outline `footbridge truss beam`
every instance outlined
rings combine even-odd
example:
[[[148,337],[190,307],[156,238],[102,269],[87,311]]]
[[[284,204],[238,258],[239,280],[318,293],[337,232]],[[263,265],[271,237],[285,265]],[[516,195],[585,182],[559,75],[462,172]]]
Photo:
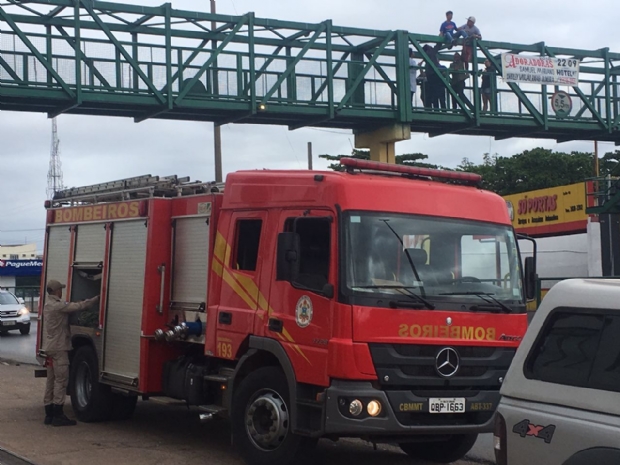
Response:
[[[516,137],[599,140],[620,143],[620,107],[618,82],[620,55],[607,49],[591,50],[552,47],[542,43],[527,45],[488,41],[474,41],[472,62],[464,72],[465,91],[460,92],[453,86],[454,78],[447,70],[456,50],[441,46],[439,37],[401,31],[383,31],[335,26],[330,20],[313,24],[258,18],[252,13],[231,16],[173,9],[169,3],[154,7],[89,0],[0,0],[0,110],[47,112],[51,117],[64,113],[132,117],[138,122],[151,118],[183,120],[285,125],[292,129],[308,126],[352,129],[358,134],[375,132],[381,128],[400,127],[399,132],[426,132],[433,136],[452,133],[491,136],[501,139]],[[506,52],[528,56],[543,56],[581,60],[579,84],[574,87],[507,83],[501,77],[501,55]],[[413,99],[410,90],[409,48],[414,51],[418,72],[437,73],[449,108],[432,109],[424,104],[426,85],[418,86]],[[492,62],[490,109],[483,111],[480,82],[485,60]],[[569,115],[557,116],[552,109],[551,96],[560,89],[569,94],[573,107]],[[437,53],[438,64],[433,61],[429,53]]]

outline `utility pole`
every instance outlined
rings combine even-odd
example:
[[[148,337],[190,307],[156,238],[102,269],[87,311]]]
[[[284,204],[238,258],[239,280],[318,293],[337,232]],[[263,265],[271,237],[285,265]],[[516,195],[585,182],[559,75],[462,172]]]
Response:
[[[598,145],[598,141],[594,141],[594,175],[595,177],[599,177],[600,172],[599,165]]]
[[[214,122],[214,158],[215,180],[216,182],[221,183],[223,179],[222,167],[221,134],[221,126]],[[212,89],[215,94],[216,88],[218,82],[217,77],[218,70],[217,67],[217,60],[215,60],[215,77],[213,81],[213,85]],[[212,15],[216,13],[216,4],[215,0],[210,0],[211,11]],[[211,21],[211,30],[215,32],[216,26],[216,21]],[[212,49],[216,50],[216,41],[212,40]]]
[[[309,170],[313,170],[313,159],[312,142],[308,142],[308,168]]]

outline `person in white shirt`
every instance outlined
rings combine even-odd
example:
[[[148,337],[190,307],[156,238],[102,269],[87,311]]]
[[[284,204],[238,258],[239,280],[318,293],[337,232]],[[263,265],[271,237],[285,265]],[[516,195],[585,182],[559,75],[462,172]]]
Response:
[[[417,85],[417,63],[414,57],[414,52],[411,47],[409,50],[409,58],[410,82],[411,100],[413,106]]]

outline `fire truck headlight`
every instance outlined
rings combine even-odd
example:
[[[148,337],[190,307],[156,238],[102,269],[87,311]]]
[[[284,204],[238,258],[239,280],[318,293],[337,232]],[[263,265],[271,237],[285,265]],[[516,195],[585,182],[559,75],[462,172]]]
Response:
[[[382,406],[380,402],[375,400],[373,400],[368,403],[367,408],[367,412],[370,416],[374,417],[379,416],[382,410]]]
[[[349,404],[349,413],[354,416],[358,416],[362,413],[363,409],[363,404],[360,400],[356,399]]]

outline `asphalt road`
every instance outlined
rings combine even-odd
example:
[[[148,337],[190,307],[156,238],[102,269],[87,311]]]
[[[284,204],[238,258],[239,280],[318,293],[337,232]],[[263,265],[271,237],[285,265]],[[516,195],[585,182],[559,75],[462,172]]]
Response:
[[[37,362],[35,355],[37,326],[37,320],[35,316],[31,316],[31,330],[29,335],[21,335],[18,330],[8,332],[0,336],[0,358],[16,361],[22,363],[36,364]]]
[[[53,453],[47,454],[45,443],[31,440],[39,434],[62,440],[66,437],[66,428],[47,428],[40,424],[42,411],[41,400],[45,380],[33,378],[33,367],[28,365],[16,366],[0,364],[0,391],[5,402],[0,402],[0,446],[32,460],[40,465],[61,465],[81,464],[86,456],[91,465],[115,463],[121,464],[190,463],[202,463],[209,456],[208,463],[215,465],[242,465],[230,444],[230,430],[227,422],[219,420],[203,425],[198,422],[198,414],[194,411],[153,401],[140,403],[132,420],[125,422],[93,424],[80,424],[71,430],[70,448],[63,449],[55,441],[52,446]],[[365,442],[354,440],[342,440],[336,443],[322,439],[311,457],[312,463],[337,464],[348,461],[361,465],[381,464],[402,465],[413,463],[397,448],[381,444],[376,452]],[[36,321],[33,317],[31,335],[23,336],[18,332],[12,332],[0,337],[0,359],[9,360],[23,364],[35,364]],[[492,434],[482,435],[468,456],[471,461],[460,461],[459,464],[494,464]],[[115,461],[109,455],[119,454]]]

